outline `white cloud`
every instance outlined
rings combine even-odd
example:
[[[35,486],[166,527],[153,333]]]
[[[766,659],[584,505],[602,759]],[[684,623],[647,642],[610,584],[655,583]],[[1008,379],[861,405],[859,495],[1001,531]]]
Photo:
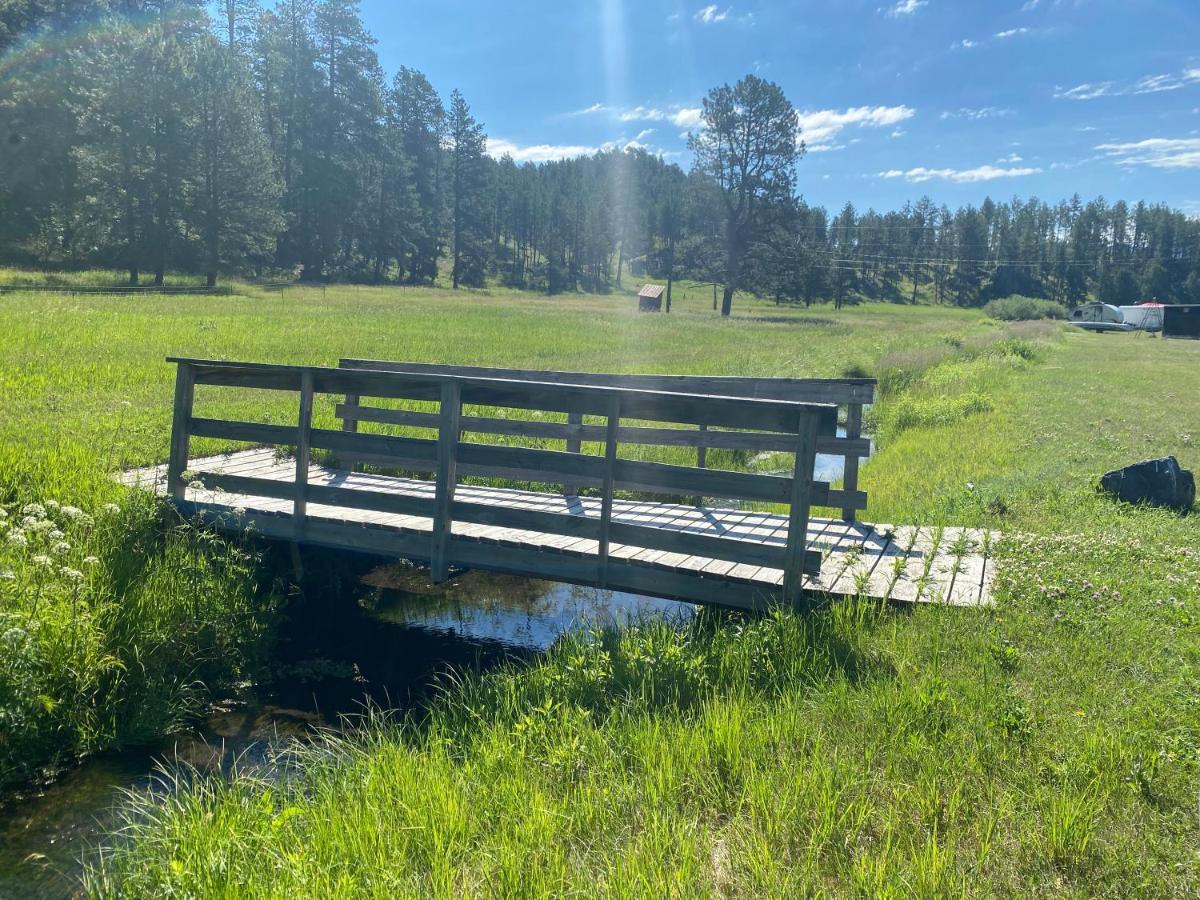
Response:
[[[896,139],[905,136],[907,133],[907,131],[903,129],[897,128],[891,132],[890,137]]]
[[[694,19],[698,22],[705,25],[719,23],[728,19],[732,11],[732,7],[728,7],[721,11],[716,4],[711,4],[695,12]]]
[[[677,109],[670,114],[669,119],[676,127],[689,129],[702,127],[702,109],[698,107],[690,107]]]
[[[830,109],[798,112],[802,138],[811,152],[824,152],[840,148],[835,139],[847,126],[876,128],[893,127],[915,115],[915,110],[904,105],[890,107],[880,106],[861,106],[840,111]]]
[[[996,162],[1003,164],[1011,164],[1018,163],[1023,161],[1023,157],[1022,157],[1016,153],[1012,153],[1007,156],[999,159]]]
[[[1007,116],[1012,114],[1012,110],[998,107],[983,107],[979,108],[962,108],[951,111],[943,111],[940,115],[941,120],[960,119],[979,120]]]
[[[1193,85],[1200,84],[1200,67],[1190,67],[1179,72],[1144,77],[1134,82],[1122,83],[1111,81],[1092,83],[1083,83],[1071,88],[1056,88],[1054,98],[1085,101],[1103,97],[1118,96],[1141,95],[1177,90]]]
[[[1136,142],[1100,144],[1095,148],[1105,153],[1120,165],[1129,167],[1142,166],[1169,169],[1200,169],[1200,138],[1171,139],[1163,138],[1152,138]]]
[[[571,112],[569,116],[580,116],[598,114],[610,115],[619,122],[670,122],[677,127],[686,129],[697,128],[702,125],[702,109],[698,107],[690,107],[674,106],[666,109],[641,105],[633,107],[613,107],[598,102],[588,107]]]
[[[918,167],[905,170],[890,170],[878,173],[880,177],[892,179],[901,178],[914,183],[919,183],[935,180],[944,180],[956,183],[971,183],[987,181],[1003,178],[1020,177],[1042,173],[1042,168],[1026,167],[999,168],[991,165],[985,165],[970,169],[956,169],[946,168],[934,169],[923,167]]]
[[[971,49],[980,46],[980,42],[969,39],[964,39],[952,46],[952,48]]]
[[[1025,27],[1019,27],[997,32],[995,35],[996,38],[1001,40],[1026,34],[1029,32],[1029,28]]]
[[[551,144],[519,145],[507,139],[488,137],[487,142],[487,154],[498,159],[507,154],[517,163],[531,162],[536,163],[592,155],[599,151],[602,147],[579,145],[561,145]]]
[[[900,0],[896,4],[888,9],[886,13],[889,17],[898,17],[913,14],[923,7],[928,6],[928,0]]]

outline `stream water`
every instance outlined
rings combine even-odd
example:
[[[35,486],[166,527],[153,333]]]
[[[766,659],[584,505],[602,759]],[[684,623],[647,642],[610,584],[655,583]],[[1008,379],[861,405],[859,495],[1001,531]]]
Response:
[[[0,806],[0,899],[68,897],[77,889],[81,855],[95,847],[117,822],[114,809],[125,789],[148,788],[157,766],[183,762],[206,771],[228,768],[235,758],[261,761],[271,741],[308,734],[317,726],[336,726],[340,716],[360,712],[367,700],[392,709],[420,708],[443,673],[527,659],[547,648],[562,632],[591,623],[623,622],[657,616],[682,623],[694,613],[690,605],[626,594],[525,579],[470,572],[437,587],[428,586],[426,574],[407,566],[356,560],[363,570],[355,573],[351,594],[302,601],[284,624],[270,680],[247,697],[219,702],[198,726],[163,741],[159,746],[92,757],[33,795]]]
[[[359,713],[367,700],[391,709],[415,709],[428,700],[441,674],[529,659],[549,647],[558,636],[573,628],[658,617],[681,623],[695,614],[691,605],[622,593],[474,572],[466,573],[438,587],[429,586],[425,573],[404,564],[380,565],[378,560],[341,556],[337,561],[319,560],[333,576],[291,609],[282,627],[270,679],[245,696],[216,703],[201,723],[154,746],[93,756],[47,787],[0,805],[0,899],[71,897],[77,892],[82,857],[112,831],[123,790],[148,788],[158,767],[182,762],[206,771],[227,770],[235,759],[262,760],[271,741],[310,734],[314,728],[336,726],[341,716]],[[816,478],[833,481],[841,477],[842,458],[818,456]]]

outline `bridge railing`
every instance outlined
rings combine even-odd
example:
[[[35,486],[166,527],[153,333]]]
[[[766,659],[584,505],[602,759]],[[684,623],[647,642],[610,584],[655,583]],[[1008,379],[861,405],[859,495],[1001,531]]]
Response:
[[[609,556],[614,543],[783,570],[783,599],[798,602],[803,575],[820,572],[821,553],[805,545],[811,506],[863,507],[864,494],[813,480],[816,449],[835,432],[830,407],[785,401],[439,374],[251,364],[171,358],[178,365],[167,490],[177,501],[186,498],[187,478],[210,490],[292,501],[289,537],[321,543],[346,543],[330,530],[355,526],[323,515],[310,522],[308,504],[428,517],[433,529],[425,549],[408,542],[397,554],[429,559],[434,580],[444,580],[451,564],[489,567],[635,590],[645,585],[646,569]],[[795,462],[791,476],[728,471],[619,458],[621,436],[638,441],[647,435],[622,429],[622,418],[664,425],[700,425],[787,437]],[[667,494],[688,494],[786,505],[789,511],[786,546],[726,538],[613,518],[613,499],[617,490]],[[462,412],[468,406],[602,418],[604,455],[468,442],[461,435],[473,426]],[[313,402],[317,394],[436,402],[437,435],[434,440],[313,427]],[[558,483],[568,481],[597,490],[601,509],[598,517],[456,499],[459,478],[467,475]],[[192,437],[295,448],[295,475],[291,481],[209,471],[188,472]],[[288,391],[299,394],[296,426],[198,417],[193,412],[196,385]],[[373,461],[386,467],[435,473],[434,496],[414,496],[358,485],[308,484],[313,450]],[[471,542],[453,532],[455,521],[595,540],[595,557],[547,568],[523,551]],[[523,430],[530,421],[512,419]]]
[[[871,441],[862,434],[864,408],[873,402],[876,380],[867,378],[813,379],[728,376],[622,375],[436,364],[343,358],[338,367],[360,371],[385,371],[629,389],[668,393],[760,399],[828,405],[840,408],[844,433],[822,433],[818,438],[817,453],[843,457],[844,505],[836,505],[845,521],[854,521],[858,510],[866,507],[866,498],[858,490],[860,460],[871,455]],[[792,451],[793,435],[720,430],[713,423],[701,422],[693,429],[621,426],[618,441],[656,446],[695,448],[698,469],[707,468],[709,449],[785,452]],[[564,441],[567,452],[579,452],[583,441],[603,442],[604,426],[584,424],[580,416],[572,413],[565,422],[531,422],[482,416],[462,417],[463,431],[510,437],[528,436]],[[436,427],[437,416],[427,412],[381,408],[363,404],[360,396],[348,395],[336,409],[346,431],[354,432],[362,422],[415,427]],[[579,486],[571,481],[563,484],[564,493],[572,493]],[[703,495],[693,496],[694,505],[703,506]]]

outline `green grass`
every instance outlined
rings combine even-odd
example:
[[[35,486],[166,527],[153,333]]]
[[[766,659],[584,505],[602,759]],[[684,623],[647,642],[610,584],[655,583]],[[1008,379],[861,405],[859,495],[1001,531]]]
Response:
[[[72,758],[167,731],[202,703],[211,689],[245,678],[269,628],[273,607],[270,578],[246,552],[190,530],[157,505],[128,496],[109,482],[114,469],[161,461],[166,453],[174,375],[164,358],[171,355],[334,365],[342,355],[466,363],[627,371],[833,375],[904,345],[939,344],[1001,332],[977,315],[858,309],[832,319],[743,300],[732,322],[683,302],[671,317],[639,315],[628,296],[549,298],[506,290],[483,292],[358,287],[290,288],[283,295],[241,285],[233,297],[60,295],[30,292],[1,295],[0,374],[0,504],[16,523],[25,504],[53,502],[79,507],[93,516],[109,501],[122,506],[122,528],[71,535],[72,554],[47,569],[34,561],[52,548],[37,539],[26,545],[0,542],[0,570],[15,576],[0,583],[0,630],[14,642],[0,663],[0,789],[40,776]],[[296,398],[285,393],[199,389],[198,413],[280,423],[294,421]],[[107,284],[120,273],[86,272],[61,276],[5,270],[0,282]],[[333,398],[322,397],[315,412],[318,423],[333,426]],[[83,558],[97,557],[78,586],[61,569],[82,570]],[[197,455],[237,446],[210,441],[195,441]],[[57,520],[45,529],[65,531]]]
[[[973,312],[880,306],[802,311],[744,302],[728,323],[686,304],[669,318],[636,315],[625,297],[555,298],[362,288],[226,298],[0,298],[10,329],[1,339],[0,436],[6,470],[42,473],[9,480],[8,503],[22,502],[72,471],[164,457],[171,381],[165,354],[331,364],[341,355],[620,371],[831,376],[858,369],[883,375],[884,399],[873,414],[882,450],[863,471],[871,521],[988,525],[1003,530],[997,608],[977,611],[940,608],[894,611],[852,601],[805,618],[783,613],[756,621],[711,614],[681,631],[655,625],[565,638],[538,664],[447,685],[445,698],[421,727],[376,715],[357,732],[287,753],[286,778],[181,779],[175,790],[132,804],[124,837],[92,864],[87,889],[96,896],[454,896],[465,895],[1184,896],[1200,891],[1196,797],[1199,770],[1200,518],[1121,506],[1095,494],[1098,473],[1131,460],[1173,451],[1185,466],[1200,469],[1200,344],[1022,326],[1016,333]],[[209,410],[288,421],[293,398],[223,393],[204,398]]]
[[[1185,423],[1199,421],[1195,345],[1069,333],[1035,355],[950,356],[931,367],[899,396],[983,391],[991,408],[958,418],[898,428],[865,472],[875,514],[889,520],[987,524],[1005,529],[996,609],[976,611],[931,607],[900,613],[853,601],[806,618],[783,614],[755,622],[710,615],[683,632],[655,626],[566,638],[537,666],[454,684],[426,727],[368,720],[360,731],[296,753],[289,778],[267,782],[253,774],[189,784],[130,808],[131,841],[93,867],[88,888],[95,896],[412,896],[601,894],[615,896],[1184,896],[1198,891],[1196,798],[1200,713],[1194,690],[1200,666],[1200,519],[1116,505],[1093,490],[1099,471],[1130,458],[1174,450],[1188,466],[1200,462]]]

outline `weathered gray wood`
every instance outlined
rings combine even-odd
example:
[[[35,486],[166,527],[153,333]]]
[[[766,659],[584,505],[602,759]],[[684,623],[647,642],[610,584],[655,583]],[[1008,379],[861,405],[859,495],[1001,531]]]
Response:
[[[700,430],[680,428],[658,428],[624,425],[618,431],[618,442],[630,444],[788,452],[794,450],[794,435],[758,432],[712,430],[705,426]],[[582,415],[573,412],[566,423],[468,416],[462,417],[462,430],[467,433],[490,434],[567,441],[567,452],[579,452],[580,440],[602,443],[605,436],[605,425],[581,425]],[[335,415],[347,421],[364,421],[410,427],[436,429],[439,421],[437,414],[363,406],[352,407],[339,403]],[[860,437],[854,441],[834,435],[820,435],[817,453],[865,456],[870,455],[871,441]]]
[[[337,416],[342,417],[342,431],[350,433],[357,433],[359,426],[359,418],[343,416],[338,411]],[[359,408],[360,397],[356,394],[350,393],[345,395],[344,404],[338,404],[338,410]],[[339,458],[344,468],[353,469],[357,462],[352,456],[346,455]]]
[[[327,429],[314,429],[312,433],[312,444],[314,448],[329,450],[337,455],[341,461],[344,454],[356,460],[362,456],[391,461],[376,464],[389,464],[399,466],[413,462],[434,464],[437,458],[437,442],[428,439],[408,438],[387,435],[350,433]]]
[[[616,488],[675,496],[696,495],[761,502],[786,503],[790,496],[790,479],[778,476],[707,469],[631,460],[616,461]],[[602,458],[545,450],[464,443],[460,447],[459,468],[463,475],[504,478],[555,485],[569,479],[581,486],[598,487],[603,483],[603,462]],[[433,441],[372,434],[353,434],[323,429],[312,429],[311,447],[339,452],[350,450],[360,462],[418,471],[432,471],[436,460]],[[289,427],[192,418],[193,435],[274,445],[296,445],[296,429]],[[824,482],[813,483],[812,506],[865,509],[866,494],[832,489]]]
[[[814,417],[801,422],[797,437],[794,469],[791,482],[789,523],[784,573],[783,595],[785,602],[791,605],[799,605],[803,595],[802,585],[810,504],[811,500],[817,431],[818,423]]]
[[[295,446],[299,439],[296,427],[234,421],[227,421],[204,418],[191,418],[190,423],[191,436],[278,446]]]
[[[344,368],[379,371],[400,371],[468,377],[479,377],[554,383],[563,383],[724,396],[840,404],[873,402],[875,379],[831,379],[765,378],[737,376],[653,375],[627,375],[531,370],[506,368],[444,365],[407,362],[352,359],[342,359],[338,365]]]
[[[298,436],[295,461],[293,517],[297,538],[302,536],[307,507],[307,490],[309,470],[311,459],[311,431],[313,403],[313,378],[311,373],[305,372],[302,376],[297,431]]]
[[[609,587],[660,596],[737,606],[743,586],[763,603],[782,600],[783,569],[774,555],[786,551],[788,519],[771,513],[715,509],[698,511],[688,506],[614,500],[610,532]],[[911,540],[903,535],[937,531],[953,536],[961,529],[902,529],[814,519],[808,532],[805,569],[818,559],[817,543],[828,554],[823,575],[806,577],[803,589],[829,595],[854,595],[860,588],[873,597],[967,605],[990,603],[992,573],[985,532],[961,532],[968,540]],[[476,541],[485,545],[479,566],[595,585],[600,500],[462,485],[454,498],[452,543]],[[374,474],[359,474],[312,467],[305,543],[425,560],[430,556],[435,493],[434,483]],[[252,450],[190,462],[204,489],[187,492],[192,499],[175,501],[184,511],[203,509],[222,528],[293,540],[294,461],[278,459],[270,450]],[[164,466],[126,473],[123,482],[165,490]],[[475,564],[454,550],[447,555],[453,564]],[[967,552],[960,561],[947,544],[964,546]],[[897,564],[913,574],[897,581]],[[917,591],[928,572],[931,590]],[[642,567],[626,579],[624,565]],[[649,549],[641,544],[665,544],[670,550]],[[672,528],[683,540],[673,540]]]
[[[577,454],[582,451],[583,418],[580,413],[571,413],[567,416],[565,443],[565,452]],[[562,487],[562,492],[567,495],[572,495],[578,493],[578,487],[573,481],[566,481]]]
[[[698,427],[697,436],[699,440],[697,447],[697,468],[702,469],[707,468],[707,444],[703,441],[707,437],[708,425],[702,422]],[[693,505],[699,508],[703,507],[704,496],[698,494],[693,497]]]
[[[281,390],[299,390],[300,373],[306,369],[312,372],[317,393],[351,393],[382,398],[428,400],[439,398],[442,383],[458,382],[463,404],[598,415],[605,415],[612,394],[620,396],[625,418],[696,425],[706,422],[710,425],[780,432],[794,432],[810,404],[773,400],[747,399],[561,384],[505,381],[405,373],[222,362],[171,358],[170,362],[185,362],[195,366],[196,383]]]
[[[448,578],[449,559],[446,553],[452,529],[453,502],[457,479],[456,464],[459,441],[459,421],[461,414],[461,386],[453,381],[442,385],[440,410],[441,422],[437,447],[437,470],[431,563],[431,577],[435,584]]]
[[[189,365],[180,365],[177,370],[175,387],[171,438],[167,471],[167,487],[169,495],[176,498],[182,498],[185,494],[186,488],[182,476],[187,467],[189,455],[195,380],[193,367]]]
[[[615,396],[611,399],[607,417],[603,479],[601,494],[601,513],[598,558],[598,573],[599,585],[603,588],[607,586],[612,518],[615,470],[618,447],[617,433],[619,428],[621,413],[621,401],[619,396]]]
[[[843,477],[843,488],[848,491],[858,490],[859,456],[870,454],[868,449],[868,454],[846,454]],[[861,435],[863,409],[861,405],[856,404],[850,406],[847,413],[846,432],[847,439],[852,440],[859,439]],[[843,508],[842,513],[842,518],[847,521],[855,521],[855,508]]]

